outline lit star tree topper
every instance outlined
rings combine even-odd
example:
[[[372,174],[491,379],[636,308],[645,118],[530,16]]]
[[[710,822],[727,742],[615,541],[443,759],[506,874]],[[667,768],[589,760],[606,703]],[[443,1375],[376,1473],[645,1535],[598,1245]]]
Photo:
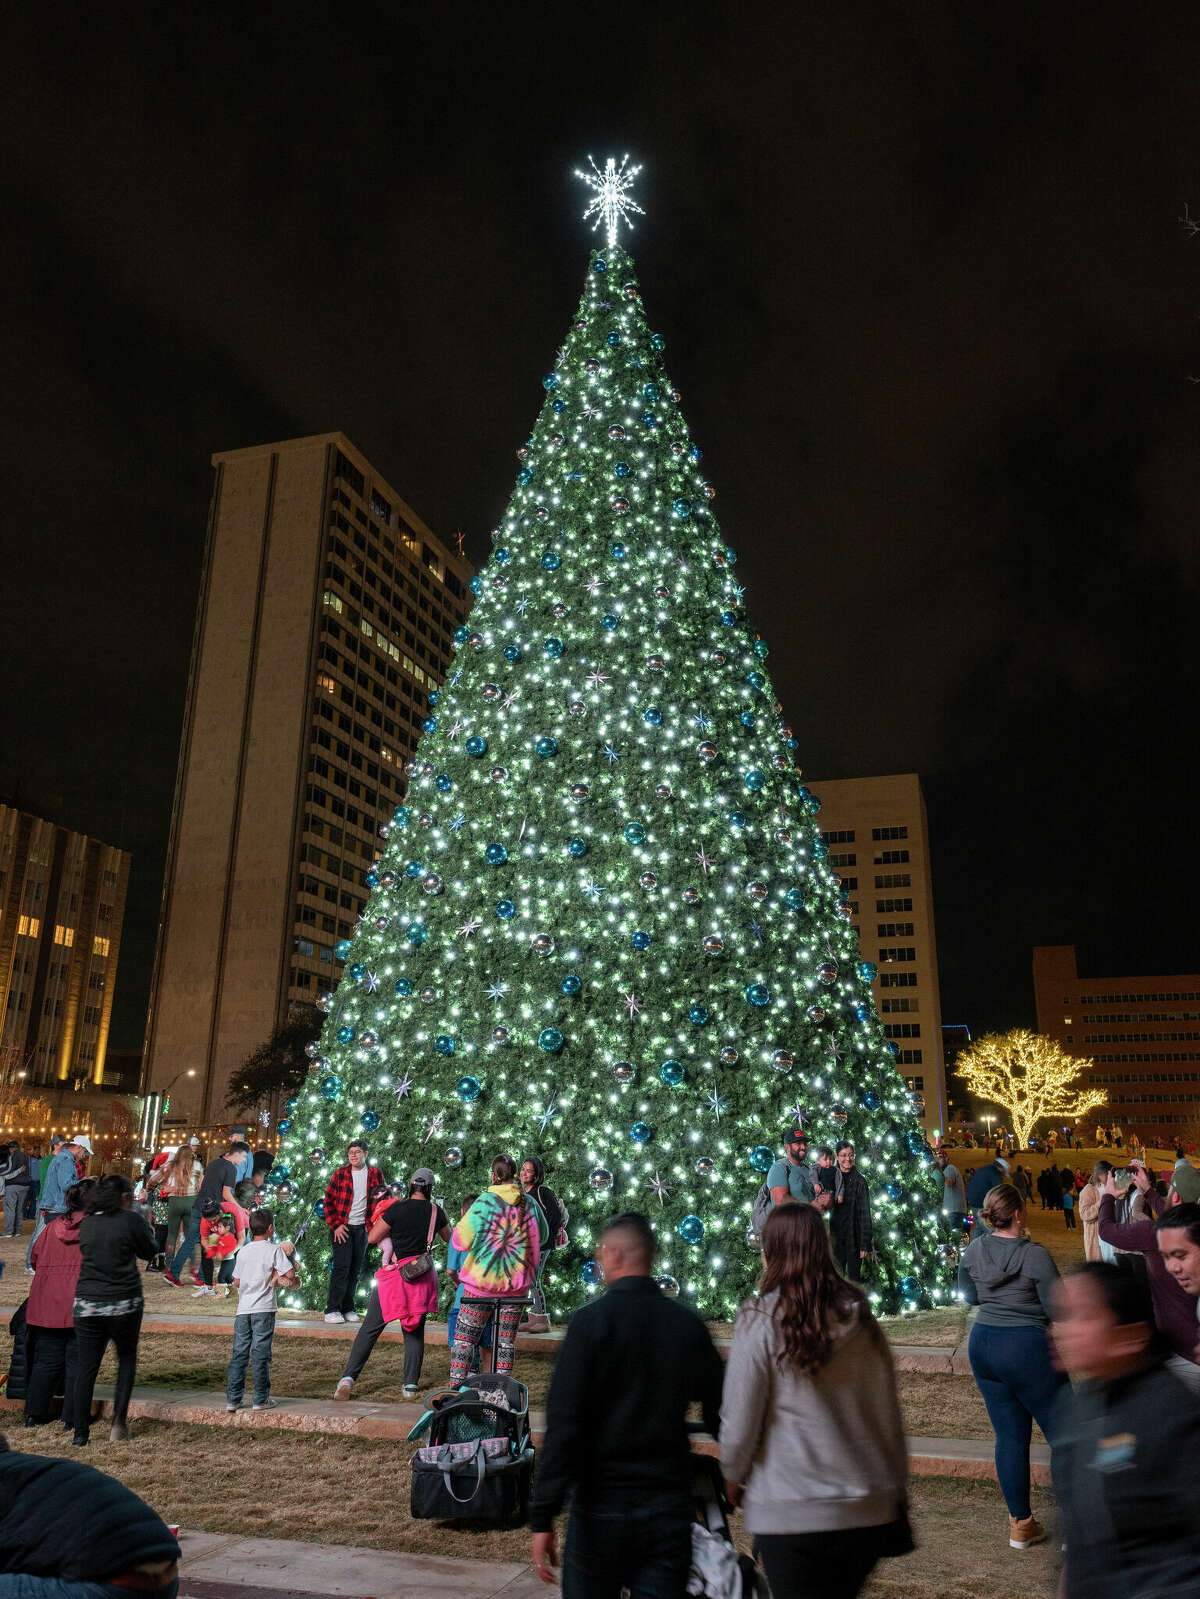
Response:
[[[353,933],[330,950],[340,979],[278,1159],[280,1230],[294,1237],[307,1219],[299,1283],[284,1303],[322,1305],[331,1245],[317,1206],[350,1138],[362,1135],[388,1181],[431,1166],[445,1201],[484,1187],[496,1153],[538,1157],[571,1211],[571,1242],[548,1259],[544,1279],[550,1311],[561,1319],[593,1293],[590,1240],[614,1210],[649,1208],[664,1272],[700,1314],[729,1321],[753,1287],[761,1259],[745,1245],[754,1197],[798,1106],[809,1106],[813,1144],[852,1138],[870,1195],[878,1263],[869,1289],[879,1310],[947,1302],[955,1278],[924,1138],[873,1003],[874,968],[863,962],[819,825],[820,800],[801,781],[798,747],[768,672],[768,645],[749,620],[733,548],[714,516],[714,492],[629,256],[614,236],[631,211],[628,163],[596,174],[597,219],[612,235],[590,253],[583,291],[551,367],[539,374],[540,411],[517,448],[516,479],[493,531],[451,675],[430,696],[402,805],[358,814],[356,849],[383,823],[387,839],[364,875],[369,898]]]
[[[607,245],[610,250],[617,246],[619,226],[623,222],[631,231],[630,212],[645,215],[642,207],[633,201],[630,192],[633,181],[641,169],[640,165],[629,167],[629,155],[623,156],[619,168],[613,156],[607,159],[602,172],[590,154],[587,158],[592,171],[576,169],[576,176],[585,182],[594,192],[594,197],[585,209],[584,218],[595,217],[593,231],[604,226]]]

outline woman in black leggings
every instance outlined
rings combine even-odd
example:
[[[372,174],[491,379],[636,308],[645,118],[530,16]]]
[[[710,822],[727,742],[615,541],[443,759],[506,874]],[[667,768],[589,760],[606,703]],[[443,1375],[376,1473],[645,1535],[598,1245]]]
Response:
[[[118,1366],[110,1441],[128,1439],[127,1410],[134,1383],[137,1350],[144,1305],[138,1259],[151,1260],[155,1252],[155,1241],[144,1218],[131,1210],[132,1186],[126,1177],[113,1173],[101,1179],[92,1192],[79,1234],[82,1262],[76,1287],[73,1311],[77,1360],[73,1443],[78,1446],[87,1446],[96,1376],[110,1338],[116,1347]]]

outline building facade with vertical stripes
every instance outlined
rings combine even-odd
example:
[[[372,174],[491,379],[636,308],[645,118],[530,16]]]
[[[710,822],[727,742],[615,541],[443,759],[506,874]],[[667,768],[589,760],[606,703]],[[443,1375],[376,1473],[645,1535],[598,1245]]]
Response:
[[[171,1119],[216,1123],[234,1119],[225,1106],[231,1075],[295,1008],[333,987],[341,971],[335,945],[349,936],[368,896],[363,879],[380,849],[379,833],[405,789],[404,763],[414,751],[429,699],[452,657],[452,634],[469,612],[471,566],[434,536],[363,455],[339,432],[213,455],[215,477],[189,679],[144,1054],[144,1086],[172,1096]]]

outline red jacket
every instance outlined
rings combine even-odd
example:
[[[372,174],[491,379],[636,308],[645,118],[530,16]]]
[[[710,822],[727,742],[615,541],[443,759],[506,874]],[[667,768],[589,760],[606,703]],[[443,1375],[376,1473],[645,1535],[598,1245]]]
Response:
[[[331,1230],[348,1222],[350,1208],[353,1201],[353,1180],[349,1163],[336,1168],[331,1177],[324,1196],[324,1220]],[[367,1164],[367,1185],[366,1216],[369,1221],[375,1205],[386,1193],[387,1184],[377,1166]]]
[[[79,1230],[84,1214],[77,1212],[53,1219],[34,1242],[31,1259],[36,1273],[30,1286],[26,1314],[28,1325],[66,1330],[73,1326],[73,1303],[82,1261],[79,1243]]]

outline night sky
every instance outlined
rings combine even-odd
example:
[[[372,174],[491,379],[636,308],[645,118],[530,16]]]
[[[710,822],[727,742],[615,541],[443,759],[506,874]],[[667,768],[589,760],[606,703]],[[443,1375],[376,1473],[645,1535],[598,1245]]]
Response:
[[[342,428],[436,532],[482,561],[582,284],[590,243],[575,165],[628,151],[645,165],[636,193],[647,213],[631,240],[647,305],[711,480],[808,779],[919,770],[929,803],[944,1018],[979,1030],[1032,1022],[1031,946],[1073,941],[1089,974],[1196,972],[1195,759],[1200,247],[1177,223],[1186,203],[1200,216],[1200,12],[1196,6],[867,4],[791,8],[612,4],[596,7],[334,9],[306,34],[286,12],[248,6],[228,26],[193,7],[163,15],[73,7],[3,23],[6,249],[0,254],[6,504],[0,610],[0,791],[135,853],[112,1044],[141,1044],[214,451]]]

